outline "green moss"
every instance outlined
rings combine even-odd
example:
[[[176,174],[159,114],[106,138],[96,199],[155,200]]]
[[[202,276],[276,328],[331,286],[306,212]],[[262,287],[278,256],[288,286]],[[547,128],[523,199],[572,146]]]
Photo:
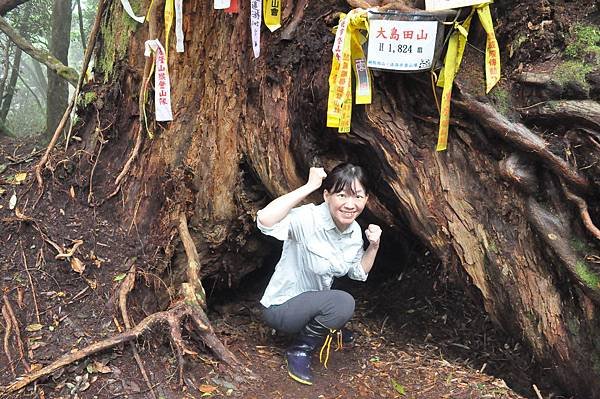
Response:
[[[102,40],[102,51],[98,58],[97,67],[104,75],[105,82],[109,80],[113,73],[115,64],[126,55],[130,40],[133,34],[140,25],[125,13],[120,5],[114,2],[110,11],[111,19],[101,28]],[[135,10],[140,8],[136,4],[132,4]]]
[[[583,88],[588,89],[589,85],[585,78],[588,73],[594,70],[594,65],[577,60],[571,60],[562,63],[555,68],[553,75],[554,79],[561,84],[564,84],[568,82],[575,82],[581,85]]]
[[[596,60],[596,65],[599,61],[600,53],[600,28],[595,26],[578,24],[574,26],[574,27],[568,39],[568,44],[565,50],[565,55],[573,59],[589,59]]]
[[[527,37],[524,35],[519,35],[510,43],[509,52],[509,57],[513,58],[512,57],[527,40]]]
[[[490,91],[489,95],[492,99],[497,108],[502,114],[506,116],[509,112],[511,108],[511,99],[510,92],[504,88],[496,86]]]
[[[578,24],[574,26],[567,39],[567,45],[564,52],[565,61],[556,67],[553,74],[554,79],[561,84],[572,82],[579,84],[583,89],[588,90],[590,86],[586,80],[587,74],[597,68],[600,64],[600,28],[595,26]]]
[[[87,107],[90,104],[97,100],[97,95],[94,91],[89,91],[84,94],[79,100],[79,106],[83,108]]]
[[[579,277],[587,286],[591,288],[596,289],[600,288],[600,278],[597,274],[590,270],[586,263],[584,261],[578,260],[575,266],[575,271]]]

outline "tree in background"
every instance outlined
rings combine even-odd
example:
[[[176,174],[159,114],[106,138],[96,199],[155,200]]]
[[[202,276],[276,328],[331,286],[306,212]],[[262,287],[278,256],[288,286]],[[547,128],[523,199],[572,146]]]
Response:
[[[54,0],[52,10],[52,26],[51,37],[49,45],[49,51],[60,61],[67,66],[68,63],[68,55],[70,43],[71,22],[72,10],[70,0]],[[69,90],[67,82],[52,71],[48,71],[48,81],[46,121],[46,132],[47,136],[52,136],[68,104]]]

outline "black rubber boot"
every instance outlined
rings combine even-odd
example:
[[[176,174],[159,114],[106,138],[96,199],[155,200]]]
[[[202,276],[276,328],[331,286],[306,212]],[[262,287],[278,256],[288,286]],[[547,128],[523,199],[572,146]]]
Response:
[[[314,319],[303,328],[292,345],[286,349],[285,353],[288,373],[292,379],[303,384],[312,385],[313,381],[311,366],[311,356],[315,349],[323,344],[327,335],[333,332],[333,331],[324,326]]]
[[[344,346],[350,347],[350,348],[354,346],[354,343],[355,339],[353,331],[350,330],[346,328],[341,328],[338,332],[339,335],[341,332],[342,338],[342,342]]]

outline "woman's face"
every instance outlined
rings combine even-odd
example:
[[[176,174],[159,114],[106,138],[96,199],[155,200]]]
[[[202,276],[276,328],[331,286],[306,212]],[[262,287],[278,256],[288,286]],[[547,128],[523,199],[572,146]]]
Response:
[[[324,200],[328,205],[330,213],[335,224],[340,231],[344,232],[362,212],[366,204],[368,197],[363,187],[358,180],[353,181],[352,189],[349,187],[342,191],[337,193],[330,193],[326,190],[324,190]]]

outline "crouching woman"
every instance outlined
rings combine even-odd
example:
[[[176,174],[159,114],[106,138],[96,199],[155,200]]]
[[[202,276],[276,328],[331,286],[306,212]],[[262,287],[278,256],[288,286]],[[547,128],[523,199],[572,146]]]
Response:
[[[334,277],[347,276],[356,280],[365,281],[375,259],[380,244],[381,228],[372,224],[364,231],[369,244],[364,251],[361,229],[355,219],[361,214],[368,200],[368,186],[366,176],[362,168],[348,163],[337,165],[328,175],[322,168],[311,168],[307,183],[293,191],[275,199],[257,213],[257,224],[261,231],[284,242],[281,257],[260,302],[264,306],[263,317],[266,324],[279,331],[296,334],[296,338],[285,354],[289,376],[300,383],[311,385],[313,381],[311,369],[311,356],[317,347],[329,344],[333,335],[339,332],[354,313],[355,299],[347,292],[331,289]],[[323,187],[323,203],[295,207],[310,194]]]

